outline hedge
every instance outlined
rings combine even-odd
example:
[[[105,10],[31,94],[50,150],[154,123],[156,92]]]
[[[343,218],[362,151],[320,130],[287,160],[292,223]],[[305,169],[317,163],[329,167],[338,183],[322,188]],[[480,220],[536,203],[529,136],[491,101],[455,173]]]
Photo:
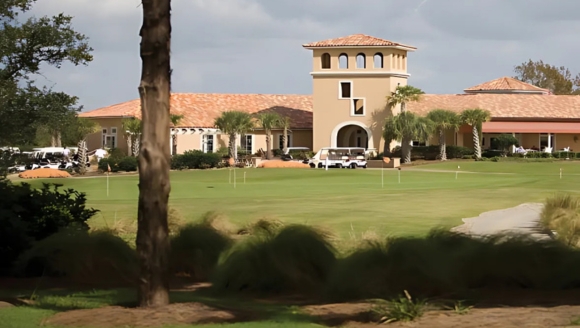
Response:
[[[221,155],[214,153],[205,153],[199,150],[190,150],[192,151],[187,151],[182,154],[173,155],[171,162],[171,169],[177,170],[190,169],[206,169],[218,167],[221,160]]]
[[[117,172],[121,171],[128,172],[132,172],[137,171],[138,167],[138,161],[136,157],[130,156],[125,156],[121,157],[110,157],[101,159],[98,164],[98,169],[103,172],[107,172],[109,165],[112,172]]]
[[[439,158],[440,146],[438,145],[432,145],[430,146],[416,146],[412,148],[411,156],[412,160],[422,159],[427,160],[435,160]],[[460,146],[446,145],[446,154],[448,159],[460,159],[466,156],[470,156],[474,154],[473,149],[465,147]],[[393,157],[401,157],[401,151],[400,147],[396,147],[393,152]]]

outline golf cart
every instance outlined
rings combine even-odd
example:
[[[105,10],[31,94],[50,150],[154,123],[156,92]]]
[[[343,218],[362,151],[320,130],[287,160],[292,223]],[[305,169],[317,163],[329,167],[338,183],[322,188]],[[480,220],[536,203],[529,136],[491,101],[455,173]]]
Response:
[[[309,166],[312,168],[324,168],[327,166],[330,168],[348,168],[352,169],[361,168],[366,168],[367,164],[365,152],[365,148],[353,147],[326,147],[319,150],[308,162]]]

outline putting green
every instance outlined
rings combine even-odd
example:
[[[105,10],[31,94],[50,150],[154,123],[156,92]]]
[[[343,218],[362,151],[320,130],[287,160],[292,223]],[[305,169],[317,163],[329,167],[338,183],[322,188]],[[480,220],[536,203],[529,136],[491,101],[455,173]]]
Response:
[[[576,192],[580,176],[580,162],[529,163],[512,162],[479,162],[465,161],[432,164],[394,170],[366,169],[331,169],[327,171],[320,169],[236,169],[236,187],[230,181],[230,169],[172,172],[170,204],[187,220],[194,220],[207,211],[220,211],[233,222],[239,224],[262,218],[276,218],[287,222],[319,225],[329,228],[344,238],[359,238],[365,233],[372,232],[382,235],[421,235],[438,226],[448,228],[461,224],[461,218],[472,217],[486,211],[505,208],[528,202],[542,202],[547,197],[559,191]],[[108,197],[106,191],[106,177],[49,180],[86,193],[89,205],[102,211],[89,222],[94,226],[110,224],[119,219],[135,219],[138,193],[137,176],[110,175]],[[559,177],[560,167],[564,177]],[[384,173],[384,188],[381,182]]]

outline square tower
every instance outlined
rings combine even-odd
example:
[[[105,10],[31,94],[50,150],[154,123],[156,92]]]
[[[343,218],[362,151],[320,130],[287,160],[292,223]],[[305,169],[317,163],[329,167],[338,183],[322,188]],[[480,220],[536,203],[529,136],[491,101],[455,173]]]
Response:
[[[386,106],[386,97],[390,95],[398,85],[405,86],[410,75],[407,72],[407,53],[417,50],[414,47],[362,34],[354,35],[305,44],[302,47],[313,51],[313,70],[311,74],[313,78],[313,150],[316,151],[323,147],[362,147],[382,151],[384,144],[382,137],[383,124],[388,115],[392,115]]]

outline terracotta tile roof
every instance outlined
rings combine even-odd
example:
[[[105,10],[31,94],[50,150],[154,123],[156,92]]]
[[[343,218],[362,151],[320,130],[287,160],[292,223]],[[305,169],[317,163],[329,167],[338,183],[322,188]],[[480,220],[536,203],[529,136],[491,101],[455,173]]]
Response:
[[[207,94],[185,93],[174,93],[171,97],[171,113],[185,116],[179,126],[183,127],[213,127],[214,120],[225,110],[237,110],[252,113],[271,110],[285,116],[290,116],[292,127],[297,129],[304,128],[308,129],[312,128],[312,97],[308,95],[279,95],[257,94]],[[91,118],[108,117],[140,117],[140,100],[138,99],[82,113],[78,116]]]
[[[465,109],[474,108],[480,108],[490,111],[493,118],[509,118],[546,119],[580,119],[580,96],[572,95],[547,95],[513,94],[447,94],[441,95],[431,94],[427,94],[422,96],[420,101],[408,103],[407,108],[411,111],[421,115],[428,113],[431,109],[447,109],[459,112]]]
[[[378,38],[363,34],[354,34],[348,36],[330,39],[326,40],[304,44],[303,43],[303,47],[309,48],[314,47],[344,47],[355,46],[359,47],[372,46],[397,47],[397,46],[415,49],[417,48],[410,46],[379,38]]]
[[[463,90],[468,93],[479,91],[502,91],[509,92],[520,91],[540,93],[548,94],[551,92],[546,89],[540,88],[531,84],[520,81],[514,78],[508,77],[503,77],[491,81],[485,82],[475,86]]]

